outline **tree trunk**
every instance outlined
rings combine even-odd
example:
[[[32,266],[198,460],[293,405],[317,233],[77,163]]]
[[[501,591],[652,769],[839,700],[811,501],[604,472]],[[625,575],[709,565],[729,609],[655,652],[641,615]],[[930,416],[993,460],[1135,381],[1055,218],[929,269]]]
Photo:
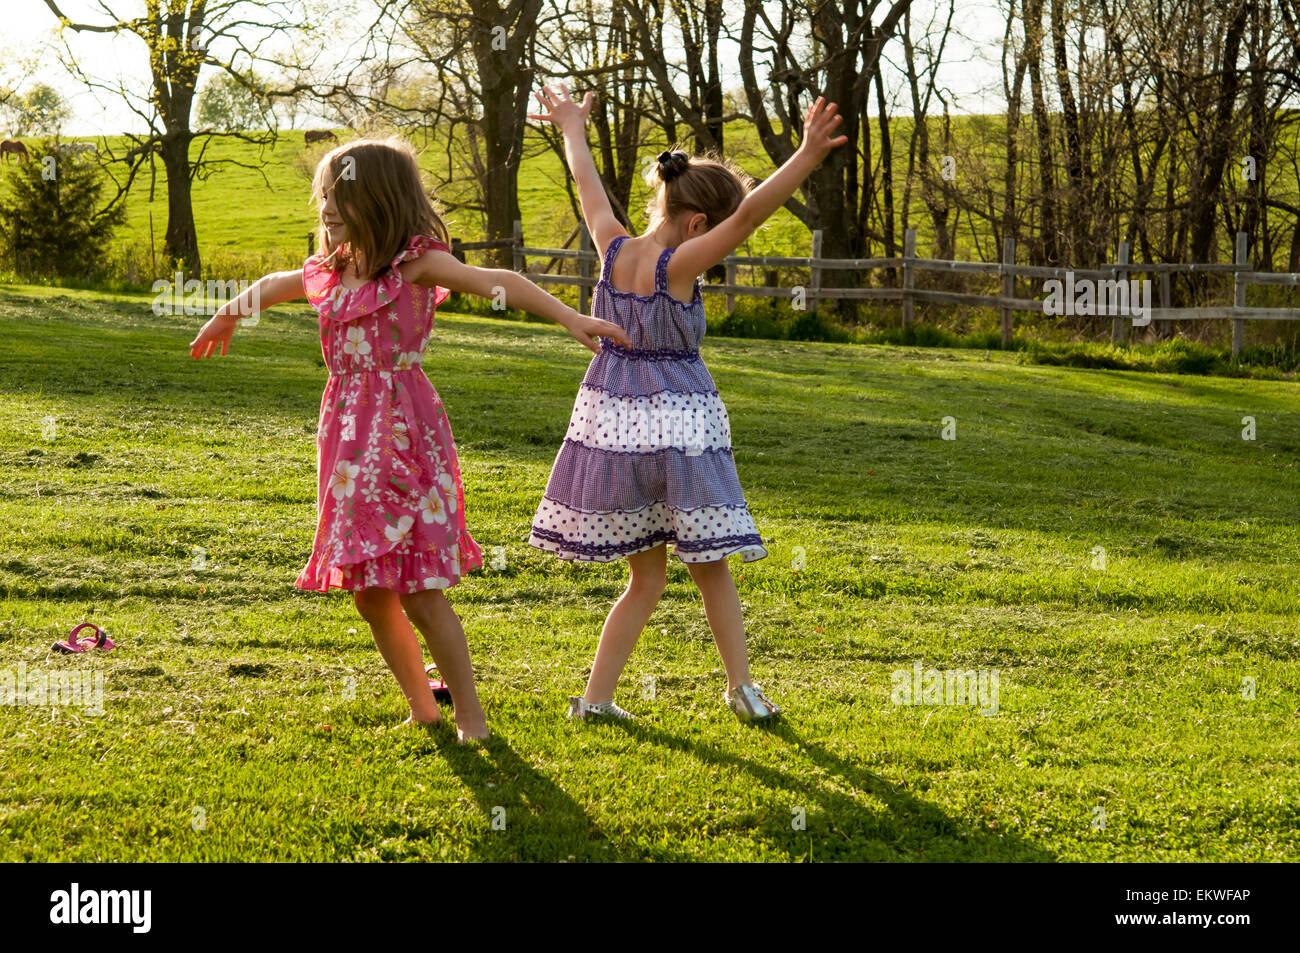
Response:
[[[1219,91],[1212,128],[1200,137],[1201,172],[1193,178],[1188,204],[1191,262],[1211,262],[1214,250],[1216,208],[1224,171],[1233,142],[1230,132],[1233,125],[1240,74],[1237,68],[1237,59],[1250,5],[1242,3],[1228,27],[1224,38]],[[1203,277],[1197,284],[1204,284]]]
[[[1063,230],[1064,249],[1067,260],[1077,263],[1088,260],[1091,256],[1091,244],[1083,233],[1082,212],[1089,200],[1088,186],[1086,182],[1079,114],[1070,80],[1065,31],[1063,0],[1051,0],[1050,17],[1056,84],[1062,105],[1062,122],[1065,139],[1067,178],[1067,190],[1065,194]]]
[[[481,122],[484,153],[483,186],[485,225],[488,240],[503,240],[513,237],[513,223],[521,218],[518,200],[518,174],[522,159],[528,102],[532,91],[534,71],[531,63],[525,62],[532,34],[536,27],[542,0],[515,0],[504,8],[489,0],[469,0],[480,27],[473,32],[472,47],[481,85]],[[513,254],[507,247],[492,250],[489,260],[498,267],[511,267]]]
[[[1025,0],[1025,27],[1027,64],[1031,82],[1032,109],[1035,126],[1039,175],[1041,214],[1041,264],[1061,265],[1057,210],[1059,197],[1055,186],[1051,123],[1044,98],[1041,70],[1042,42],[1042,0]]]
[[[167,134],[159,146],[167,180],[168,218],[164,241],[164,253],[169,264],[180,260],[187,277],[201,278],[202,274],[192,202],[190,165],[188,155],[191,138],[188,132]]]

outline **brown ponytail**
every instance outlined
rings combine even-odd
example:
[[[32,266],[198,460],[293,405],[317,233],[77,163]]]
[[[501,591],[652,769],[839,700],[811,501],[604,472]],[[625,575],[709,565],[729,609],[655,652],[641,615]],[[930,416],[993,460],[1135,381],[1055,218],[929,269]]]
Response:
[[[684,152],[675,149],[659,153],[653,177],[660,183],[657,192],[648,205],[649,229],[684,212],[705,213],[709,229],[714,227],[733,213],[754,184],[754,180],[735,164],[717,155],[689,156]]]

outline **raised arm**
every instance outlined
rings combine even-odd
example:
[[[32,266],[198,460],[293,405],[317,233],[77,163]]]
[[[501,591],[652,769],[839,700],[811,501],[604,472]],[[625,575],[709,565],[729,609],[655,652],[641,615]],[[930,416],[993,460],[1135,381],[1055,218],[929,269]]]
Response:
[[[426,252],[413,262],[404,273],[409,281],[426,286],[437,286],[490,299],[495,298],[499,289],[503,290],[506,304],[552,320],[566,328],[573,337],[594,352],[600,352],[596,337],[610,337],[626,348],[632,345],[623,329],[610,322],[586,316],[549,294],[522,275],[507,269],[493,269],[471,266],[461,262],[448,252],[432,250]]]
[[[302,269],[265,275],[244,292],[224,304],[202,328],[190,345],[191,356],[197,360],[212,356],[218,347],[220,356],[227,353],[231,337],[239,318],[259,313],[277,304],[305,297]]]
[[[613,212],[602,180],[595,166],[585,135],[585,122],[590,113],[593,97],[588,91],[580,107],[572,101],[565,84],[560,83],[556,91],[545,85],[535,97],[546,112],[537,114],[530,114],[528,118],[553,123],[562,133],[565,144],[567,162],[577,184],[582,213],[597,249],[602,256],[612,239],[628,234]]]
[[[831,150],[845,143],[848,137],[841,135],[832,139],[831,134],[841,121],[836,104],[826,105],[820,96],[809,109],[804,126],[804,137],[795,153],[775,172],[744,198],[734,213],[709,231],[683,242],[669,259],[668,280],[679,285],[691,281],[730,255],[752,232],[785,203],[809,174]]]

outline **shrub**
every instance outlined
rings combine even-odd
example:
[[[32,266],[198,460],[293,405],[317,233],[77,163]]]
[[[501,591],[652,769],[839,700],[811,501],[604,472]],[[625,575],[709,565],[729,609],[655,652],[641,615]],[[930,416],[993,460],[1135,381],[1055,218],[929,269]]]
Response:
[[[56,141],[46,141],[34,150],[31,160],[10,167],[9,196],[0,202],[0,238],[5,256],[18,276],[41,277],[53,275],[90,275],[101,269],[113,232],[124,220],[125,210],[120,203],[108,212],[98,208],[104,181],[98,166],[92,159],[58,155]],[[45,160],[53,156],[53,164]]]

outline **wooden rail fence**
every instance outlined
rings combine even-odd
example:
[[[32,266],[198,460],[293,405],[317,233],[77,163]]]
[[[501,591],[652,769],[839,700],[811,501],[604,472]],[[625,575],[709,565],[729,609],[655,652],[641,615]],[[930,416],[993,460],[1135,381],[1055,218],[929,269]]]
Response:
[[[733,311],[737,296],[794,298],[801,293],[804,307],[812,311],[820,300],[871,300],[900,301],[903,325],[914,323],[916,301],[987,307],[1000,311],[1002,342],[1011,343],[1016,312],[1044,313],[1043,299],[1016,296],[1018,279],[1060,280],[1125,281],[1137,275],[1151,275],[1159,286],[1158,303],[1149,309],[1150,321],[1229,320],[1233,322],[1232,355],[1237,357],[1244,342],[1245,322],[1253,320],[1300,320],[1300,308],[1246,307],[1246,288],[1251,285],[1300,286],[1300,274],[1253,271],[1248,257],[1246,233],[1236,234],[1235,262],[1218,264],[1132,263],[1128,242],[1120,242],[1116,262],[1091,269],[1022,265],[1015,264],[1016,242],[1011,238],[1004,239],[1002,262],[964,262],[917,257],[915,228],[906,230],[902,256],[859,259],[822,259],[822,231],[813,231],[810,256],[731,256],[724,260],[725,283],[702,283],[703,294],[725,294],[727,312]],[[465,251],[510,248],[515,271],[525,272],[536,283],[577,286],[580,311],[586,311],[598,276],[599,259],[585,225],[579,228],[579,249],[530,248],[524,242],[521,222],[516,222],[512,239],[472,242],[452,239],[452,252],[463,260]],[[1234,295],[1232,304],[1195,307],[1171,307],[1171,279],[1174,274],[1232,274]],[[917,272],[970,274],[1000,277],[1000,293],[994,295],[916,288]],[[795,267],[809,270],[808,285],[788,287],[737,285],[736,268],[764,268]],[[900,275],[897,287],[843,288],[823,285],[822,278],[826,271],[889,269]],[[1096,313],[1112,317],[1111,341],[1123,341],[1131,316]],[[577,275],[548,273],[551,267],[566,260],[575,260]],[[548,258],[547,271],[526,271],[529,258]]]

